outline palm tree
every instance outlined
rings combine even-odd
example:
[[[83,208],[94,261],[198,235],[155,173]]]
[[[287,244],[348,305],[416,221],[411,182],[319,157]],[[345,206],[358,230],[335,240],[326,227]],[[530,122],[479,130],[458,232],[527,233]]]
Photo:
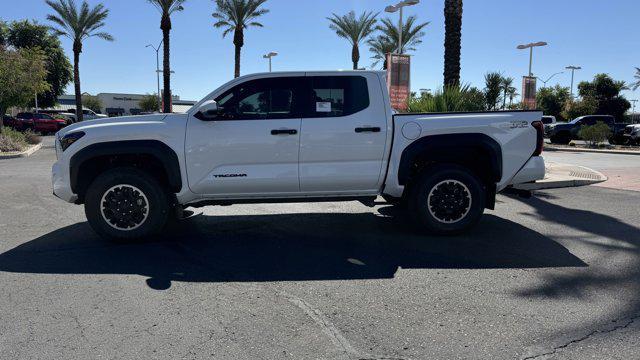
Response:
[[[58,25],[58,27],[53,29],[58,36],[65,36],[69,38],[73,41],[74,64],[74,79],[77,121],[82,121],[83,117],[82,96],[79,67],[80,53],[82,53],[82,44],[84,40],[90,37],[97,37],[109,41],[113,41],[113,38],[109,33],[97,31],[105,25],[104,21],[107,17],[109,12],[101,3],[91,9],[87,2],[83,1],[79,9],[76,5],[75,0],[46,0],[46,3],[54,10],[56,14],[47,16],[48,20]]]
[[[262,27],[264,25],[254,20],[270,11],[267,9],[258,9],[268,0],[215,0],[217,9],[212,15],[216,21],[213,27],[220,28],[225,28],[223,34],[223,38],[233,31],[234,35],[233,41],[235,48],[235,66],[234,75],[236,78],[240,76],[241,50],[244,44],[244,29],[251,27]]]
[[[445,49],[444,62],[444,85],[454,86],[460,84],[460,67],[461,45],[462,16],[463,10],[463,0],[444,0],[445,29],[445,41],[444,45]]]
[[[504,110],[506,106],[506,101],[509,90],[509,89],[513,87],[514,78],[510,77],[502,77],[501,86],[502,86],[503,94],[503,102],[502,109]]]
[[[485,75],[485,87],[484,92],[488,110],[495,110],[498,106],[498,105],[502,91],[502,80],[503,78],[501,74],[497,72],[491,72],[486,74]]]
[[[352,11],[347,14],[342,16],[334,14],[330,18],[326,18],[330,21],[330,29],[334,30],[338,36],[346,39],[352,44],[352,55],[353,69],[358,70],[358,63],[360,59],[359,44],[361,42],[375,31],[376,18],[379,13],[367,12],[363,12],[357,19],[354,11]]]
[[[519,94],[516,87],[509,87],[507,91],[507,94],[509,98],[509,108],[512,108],[513,103],[513,99],[518,96],[519,96]]]
[[[403,25],[402,36],[402,45],[401,54],[405,51],[415,51],[415,47],[423,42],[421,39],[425,34],[423,30],[430,22],[426,22],[421,24],[416,24],[417,16],[409,16]],[[395,49],[399,48],[398,43],[399,39],[398,32],[398,27],[389,17],[381,20],[382,24],[376,27],[376,31],[377,29],[395,45]]]
[[[635,66],[636,72],[634,76],[634,77],[636,81],[631,84],[631,86],[634,91],[638,89],[640,86],[640,68]]]
[[[371,67],[376,67],[382,60],[383,64],[382,69],[385,70],[387,69],[387,54],[394,52],[397,48],[397,44],[395,43],[387,37],[382,35],[376,36],[378,37],[368,39],[366,43],[370,46],[369,50],[374,54],[371,58],[375,60]]]
[[[370,50],[373,54],[372,59],[376,60],[373,64],[374,68],[381,60],[384,60],[383,66],[383,70],[387,68],[386,58],[387,54],[398,50],[398,43],[399,39],[398,32],[398,28],[389,18],[382,19],[382,24],[376,27],[382,34],[368,40],[367,42],[370,46]],[[416,46],[422,43],[421,38],[426,34],[421,30],[429,24],[429,22],[416,25],[417,16],[410,16],[403,25],[402,38],[402,47],[403,51],[414,51]]]
[[[170,32],[172,28],[171,17],[172,14],[183,10],[183,5],[187,0],[148,0],[148,2],[155,6],[161,14],[160,28],[163,34],[163,92],[162,96],[163,100],[163,113],[171,113],[171,86],[170,49]]]

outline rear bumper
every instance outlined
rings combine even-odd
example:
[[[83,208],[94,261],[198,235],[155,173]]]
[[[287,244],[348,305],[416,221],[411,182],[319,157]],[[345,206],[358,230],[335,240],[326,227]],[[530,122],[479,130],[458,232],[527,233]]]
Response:
[[[543,156],[532,156],[529,160],[519,172],[514,176],[509,185],[513,185],[532,182],[544,179],[545,175],[545,164]]]

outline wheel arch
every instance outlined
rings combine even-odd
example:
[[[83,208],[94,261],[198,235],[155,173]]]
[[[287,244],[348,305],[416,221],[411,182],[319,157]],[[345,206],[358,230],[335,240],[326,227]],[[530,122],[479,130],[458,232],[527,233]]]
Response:
[[[427,136],[417,140],[405,148],[401,156],[398,174],[398,183],[406,187],[410,184],[413,178],[426,168],[435,164],[449,163],[464,166],[477,175],[487,186],[487,204],[489,208],[493,208],[496,189],[496,185],[502,178],[503,171],[502,150],[497,141],[487,135],[479,133],[463,133],[459,134],[447,134]]]
[[[182,181],[179,161],[176,152],[163,142],[156,140],[132,140],[130,141],[119,141],[98,143],[87,146],[72,156],[70,160],[70,185],[73,192],[78,195],[78,203],[82,203],[88,187],[98,175],[108,169],[119,166],[129,166],[141,169],[149,172],[156,177],[174,193],[180,192],[182,185]]]

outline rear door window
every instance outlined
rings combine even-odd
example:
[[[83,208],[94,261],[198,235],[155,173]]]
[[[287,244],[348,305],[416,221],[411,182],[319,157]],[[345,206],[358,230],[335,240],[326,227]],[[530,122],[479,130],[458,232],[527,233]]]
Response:
[[[307,117],[339,117],[351,115],[366,109],[370,105],[369,93],[366,79],[361,76],[319,76],[310,78],[311,94],[310,107],[307,112]]]

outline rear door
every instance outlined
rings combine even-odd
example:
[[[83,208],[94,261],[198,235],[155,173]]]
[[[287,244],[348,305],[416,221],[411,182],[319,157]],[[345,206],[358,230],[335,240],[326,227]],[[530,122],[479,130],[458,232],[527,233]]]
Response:
[[[272,196],[296,194],[300,191],[298,172],[299,147],[301,116],[301,87],[305,78],[302,73],[300,77],[284,77],[249,80],[234,87],[213,99],[218,103],[219,112],[215,121],[203,121],[191,116],[188,121],[185,148],[189,187],[195,193],[206,195],[241,197],[246,196]]]
[[[300,188],[302,192],[331,194],[377,192],[383,180],[381,173],[387,137],[386,110],[381,100],[382,94],[379,80],[375,74],[365,73],[361,75],[328,75],[307,73],[310,90],[305,116],[302,120],[300,144]]]

